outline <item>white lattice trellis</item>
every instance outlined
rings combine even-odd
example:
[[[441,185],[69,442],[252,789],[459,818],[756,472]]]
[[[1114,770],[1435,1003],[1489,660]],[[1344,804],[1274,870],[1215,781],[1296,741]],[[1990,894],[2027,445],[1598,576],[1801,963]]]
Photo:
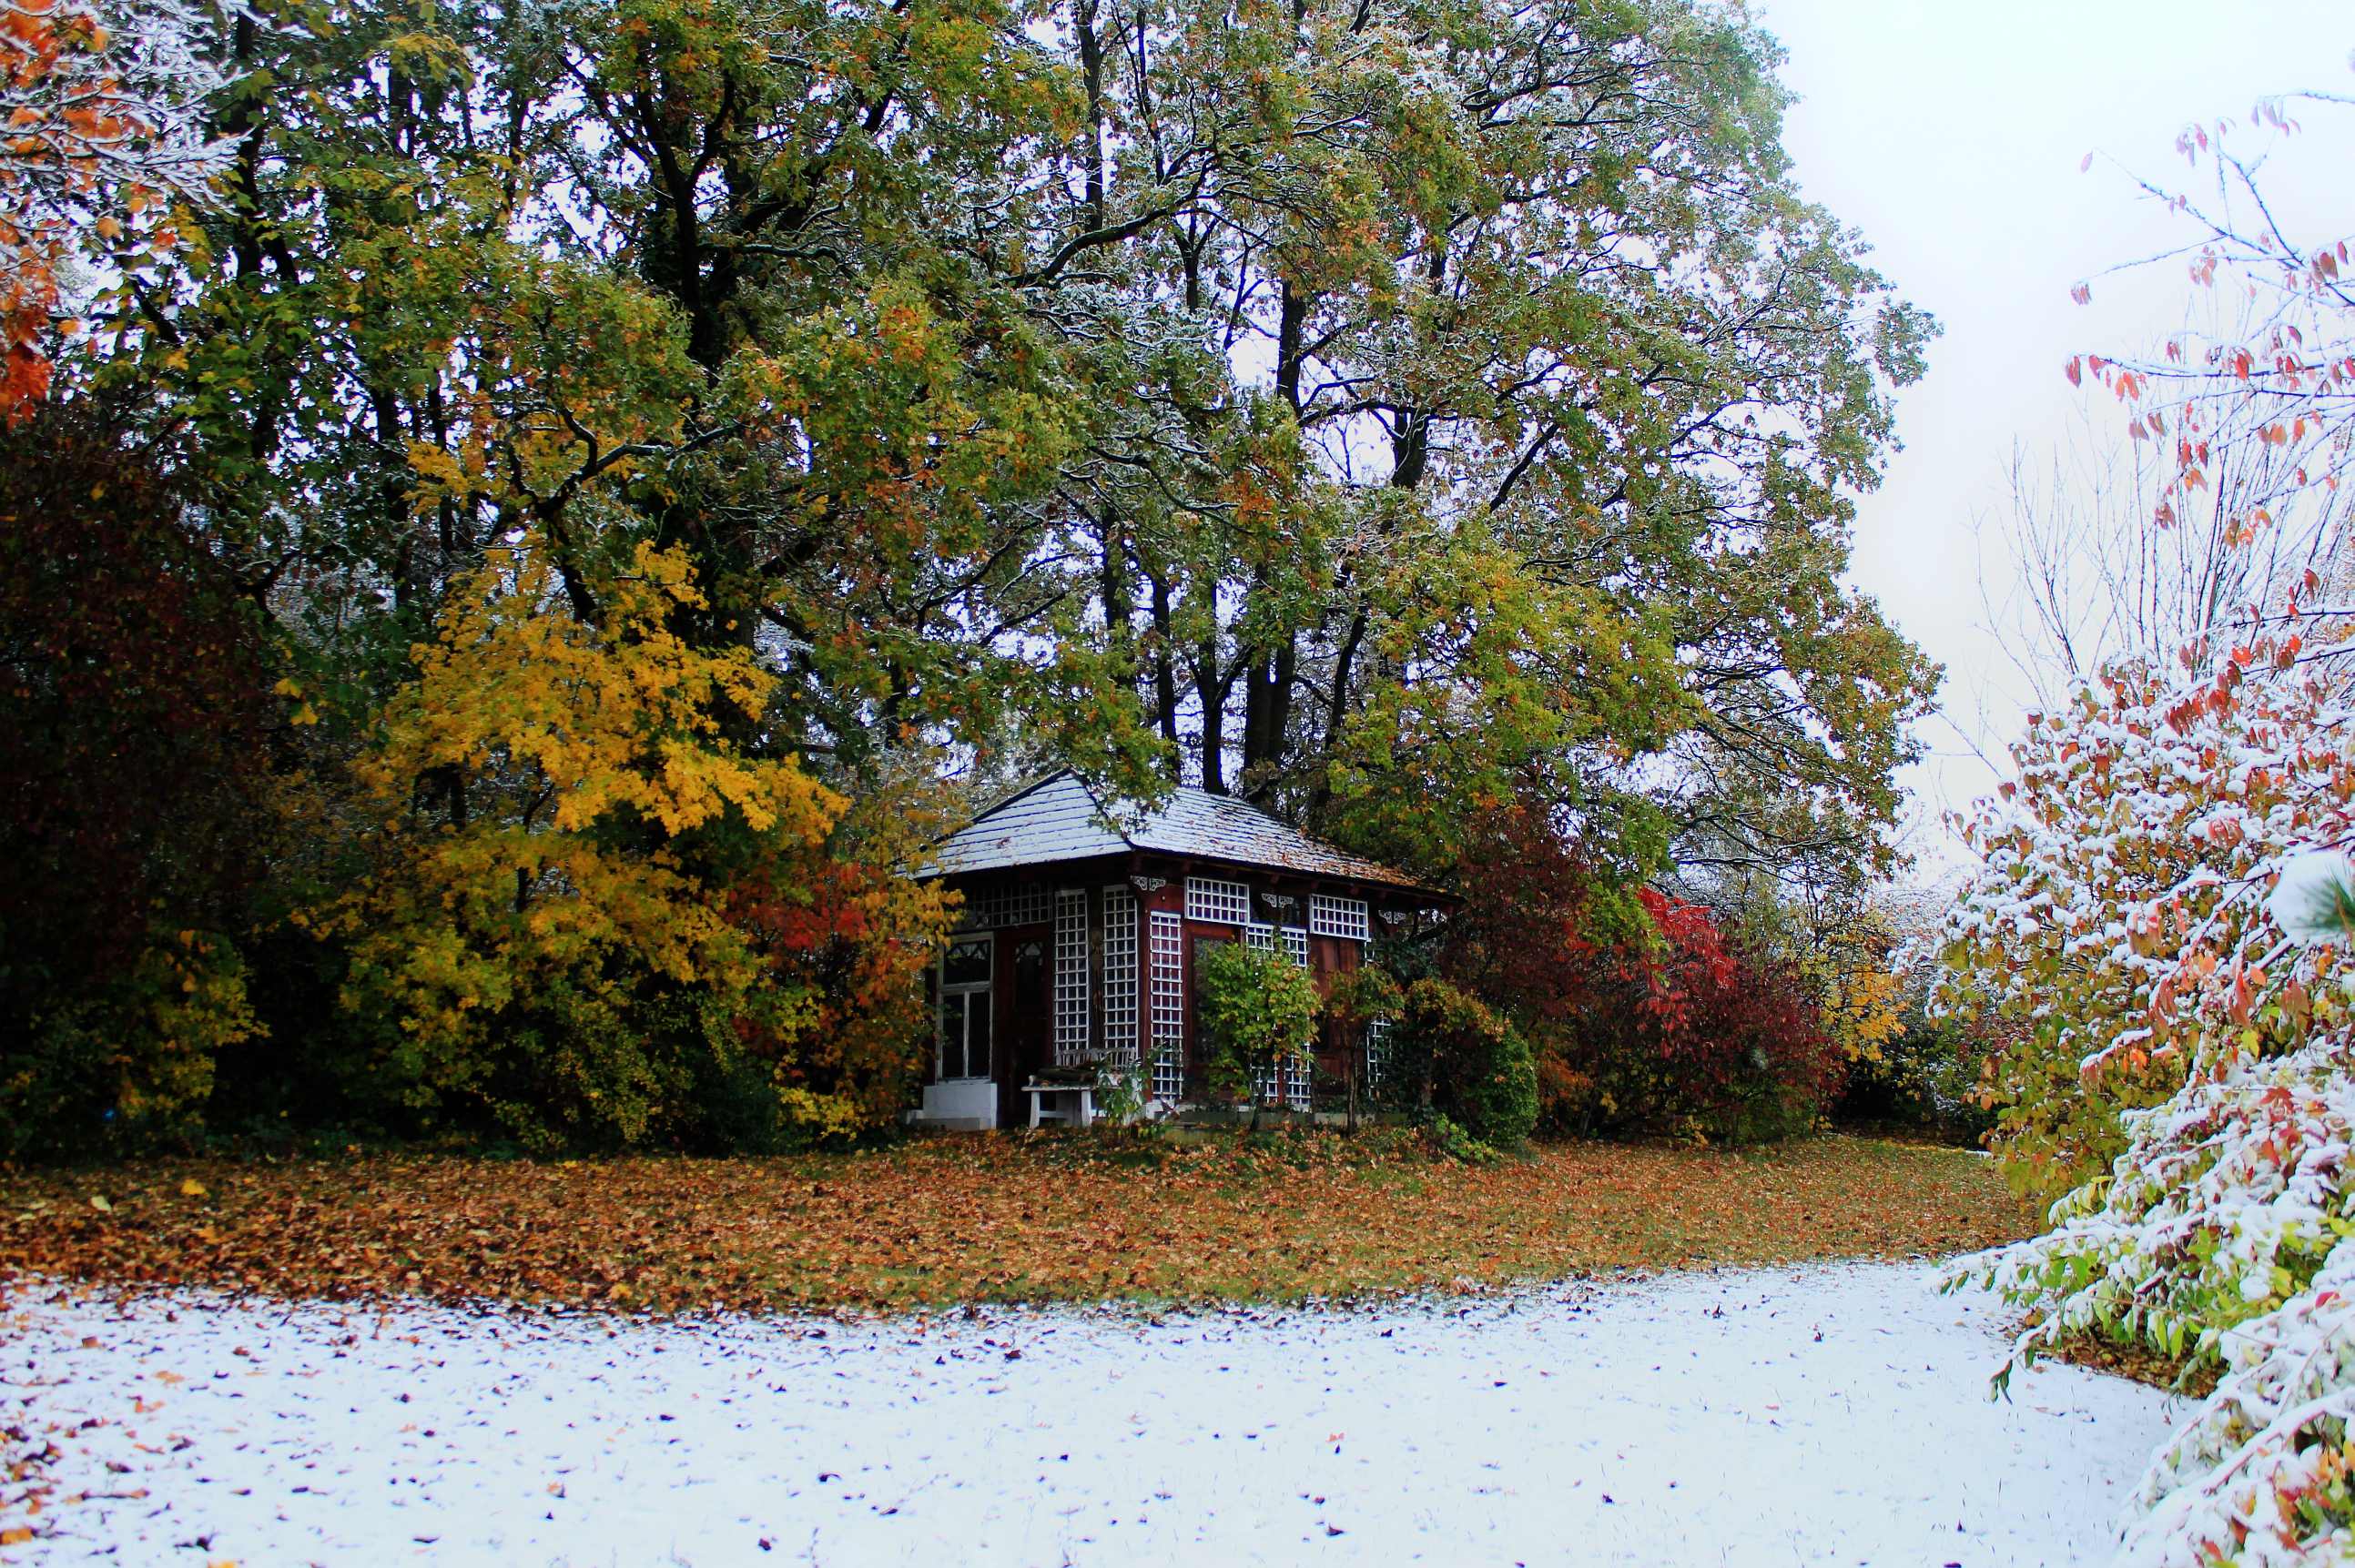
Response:
[[[1369,1022],[1366,1033],[1367,1081],[1370,1084],[1379,1084],[1384,1076],[1391,1023],[1389,1020],[1378,1018]]]
[[[1241,926],[1248,925],[1251,916],[1251,894],[1246,884],[1218,879],[1188,876],[1186,881],[1186,918],[1197,921]]]
[[[1089,974],[1089,900],[1085,890],[1067,889],[1056,893],[1054,928],[1054,1054],[1059,1065],[1075,1065],[1086,1059],[1090,1046]]]
[[[1184,1097],[1185,1009],[1182,921],[1175,912],[1152,911],[1149,927],[1149,989],[1150,1022],[1154,1046],[1153,1086],[1155,1097],[1173,1103]]]
[[[1316,935],[1364,941],[1369,938],[1369,908],[1365,900],[1312,894],[1309,900],[1309,930]]]
[[[1311,1086],[1313,1064],[1295,1058],[1254,1073],[1258,1097],[1263,1104],[1285,1106],[1294,1110],[1305,1112],[1311,1108]]]
[[[1311,1109],[1312,1064],[1295,1059],[1255,1073],[1258,1096],[1263,1103],[1280,1103],[1300,1112]],[[1308,962],[1308,932],[1298,927],[1278,927],[1270,923],[1252,922],[1243,927],[1243,940],[1249,947],[1270,951],[1281,950],[1291,961],[1305,969]]]
[[[1134,892],[1124,885],[1108,885],[1103,894],[1104,930],[1103,1027],[1106,1059],[1115,1066],[1134,1067],[1137,1063],[1138,981],[1138,936],[1137,907]]]
[[[1263,1104],[1282,1104],[1294,1110],[1305,1112],[1311,1108],[1311,1087],[1312,1069],[1309,1064],[1295,1059],[1255,1073],[1257,1093]]]

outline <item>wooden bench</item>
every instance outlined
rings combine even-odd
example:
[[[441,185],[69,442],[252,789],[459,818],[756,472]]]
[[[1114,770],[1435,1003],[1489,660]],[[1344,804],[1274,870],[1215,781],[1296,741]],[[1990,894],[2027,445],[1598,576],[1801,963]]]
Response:
[[[1095,1114],[1093,1104],[1094,1086],[1036,1083],[1023,1085],[1020,1092],[1029,1097],[1028,1126],[1034,1129],[1045,1122],[1086,1127],[1092,1123]],[[1050,1109],[1049,1101],[1060,1102]]]

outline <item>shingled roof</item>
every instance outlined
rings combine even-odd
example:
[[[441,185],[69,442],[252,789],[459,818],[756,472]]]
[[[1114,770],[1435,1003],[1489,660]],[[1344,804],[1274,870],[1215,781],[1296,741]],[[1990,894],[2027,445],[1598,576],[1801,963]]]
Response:
[[[1068,771],[1052,774],[1001,800],[935,848],[932,874],[949,875],[1032,866],[1146,851],[1260,868],[1273,868],[1421,891],[1412,879],[1392,868],[1323,843],[1243,801],[1189,787],[1178,787],[1158,810],[1107,809],[1081,777]]]

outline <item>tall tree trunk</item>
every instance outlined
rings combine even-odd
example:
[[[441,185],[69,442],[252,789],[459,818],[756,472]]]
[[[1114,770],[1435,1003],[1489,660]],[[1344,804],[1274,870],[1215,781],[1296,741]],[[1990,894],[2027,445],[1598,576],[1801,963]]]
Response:
[[[1220,673],[1217,642],[1207,641],[1198,646],[1193,664],[1198,699],[1201,713],[1201,789],[1220,796],[1229,792],[1225,774],[1225,711],[1232,676]]]
[[[1074,0],[1072,21],[1087,107],[1085,198],[1091,229],[1102,229],[1106,226],[1104,117],[1102,47],[1097,29],[1097,0]]]
[[[1244,700],[1241,779],[1246,798],[1262,806],[1269,804],[1289,759],[1286,746],[1298,655],[1298,630],[1288,627],[1243,649],[1241,662]],[[1275,373],[1277,391],[1298,422],[1304,408],[1302,387],[1305,354],[1305,330],[1314,304],[1314,296],[1287,279],[1281,285]],[[1252,598],[1265,588],[1265,573],[1255,574]]]
[[[1153,658],[1152,664],[1157,724],[1168,748],[1173,783],[1182,783],[1182,749],[1178,720],[1178,701],[1175,666],[1172,652],[1171,614],[1168,585],[1165,579],[1148,573],[1152,587],[1151,609],[1154,623]]]

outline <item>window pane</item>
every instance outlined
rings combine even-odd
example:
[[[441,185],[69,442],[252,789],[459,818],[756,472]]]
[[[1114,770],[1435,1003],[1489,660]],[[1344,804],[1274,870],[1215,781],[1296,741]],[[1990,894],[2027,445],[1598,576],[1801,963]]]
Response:
[[[941,998],[937,1018],[937,1037],[939,1047],[938,1077],[943,1081],[962,1075],[962,1026],[964,1001],[961,995],[952,994]]]
[[[990,1076],[990,1061],[991,1012],[989,992],[982,991],[968,994],[966,1075],[975,1078]]]
[[[943,979],[948,985],[986,983],[990,978],[991,944],[986,940],[952,942],[947,950],[943,966]]]

